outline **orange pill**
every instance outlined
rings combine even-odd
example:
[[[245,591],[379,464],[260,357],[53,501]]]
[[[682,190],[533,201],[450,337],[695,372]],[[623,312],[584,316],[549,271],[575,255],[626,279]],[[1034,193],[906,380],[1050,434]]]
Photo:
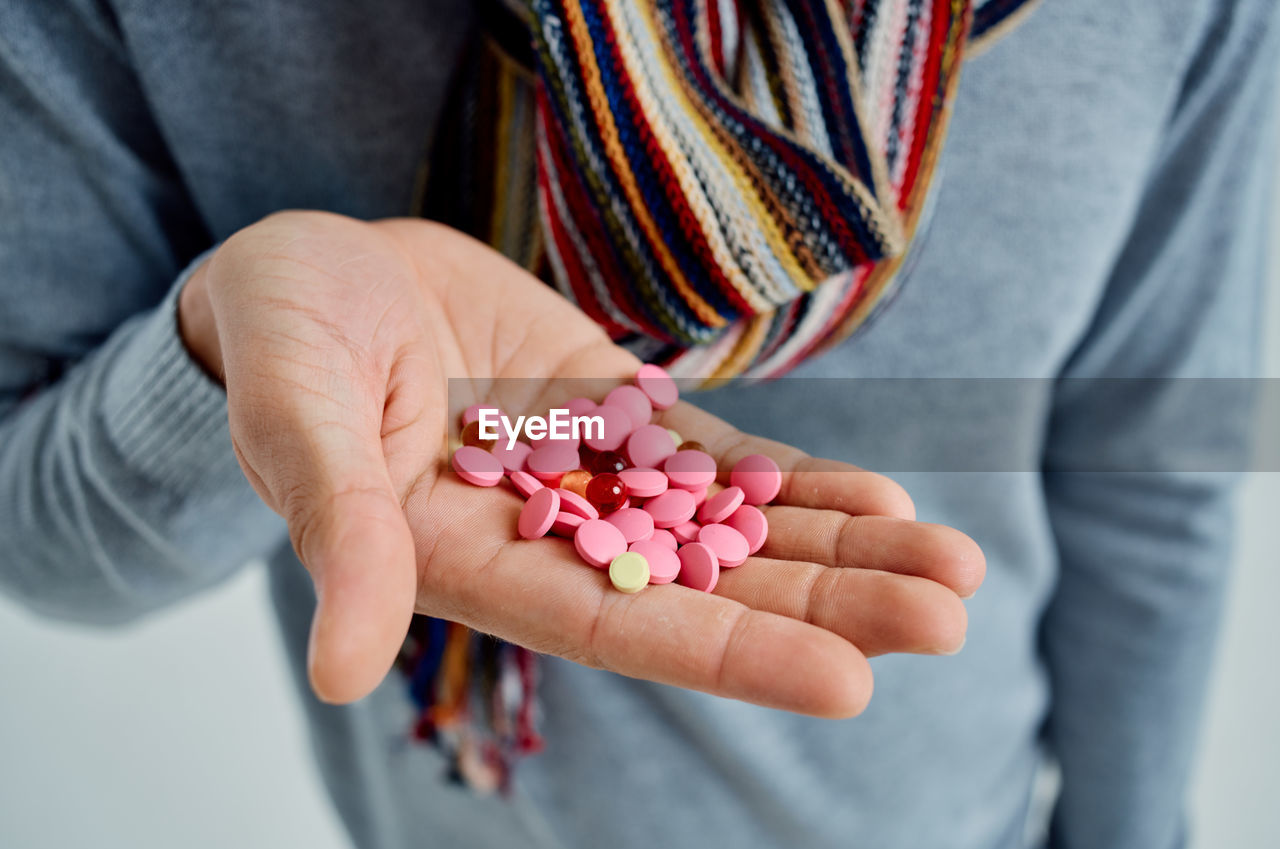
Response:
[[[462,434],[462,441],[464,445],[478,447],[489,452],[496,444],[496,439],[483,439],[480,433],[481,427],[479,420],[467,424],[463,429]]]
[[[678,444],[677,450],[682,451],[693,450],[700,451],[704,453],[708,453],[705,447],[699,442],[691,440],[686,440]]]
[[[562,478],[559,486],[580,496],[585,498],[587,487],[593,477],[589,472],[580,469],[566,472]]]

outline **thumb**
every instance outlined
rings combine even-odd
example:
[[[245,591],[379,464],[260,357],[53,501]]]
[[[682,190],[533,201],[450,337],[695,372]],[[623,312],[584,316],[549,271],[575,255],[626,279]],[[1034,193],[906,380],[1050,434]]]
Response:
[[[395,251],[387,248],[367,225],[337,216],[312,213],[279,213],[234,235],[209,259],[205,284],[226,380],[231,436],[246,475],[267,504],[286,519],[294,547],[315,580],[318,602],[310,640],[308,667],[313,688],[320,698],[335,703],[356,700],[375,688],[394,662],[414,612],[417,575],[412,537],[388,470],[381,437],[395,343],[405,336],[405,327],[387,318],[409,312],[393,309],[398,291],[412,280]]]
[[[308,673],[314,692],[324,702],[350,702],[365,696],[381,682],[397,657],[414,612],[416,584],[415,552],[411,533],[379,455],[361,458],[359,465],[328,467],[306,496],[290,508],[289,529],[299,555],[313,576],[317,597],[308,650]]]
[[[299,381],[280,374],[268,381],[272,386],[238,392],[229,367],[229,415],[234,445],[246,474],[266,503],[285,518],[295,551],[312,576],[318,596],[308,650],[308,673],[315,695],[327,702],[350,702],[365,696],[380,683],[397,657],[415,609],[417,576],[414,540],[386,465],[381,438],[381,404],[340,403],[333,394],[299,391]]]

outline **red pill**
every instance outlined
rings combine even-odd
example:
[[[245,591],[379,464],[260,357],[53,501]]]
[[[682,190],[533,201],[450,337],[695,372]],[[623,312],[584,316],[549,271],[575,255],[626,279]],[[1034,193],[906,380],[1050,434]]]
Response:
[[[627,489],[625,483],[615,474],[605,473],[594,476],[586,488],[587,500],[597,508],[601,514],[610,513],[623,507],[627,500]]]
[[[628,468],[627,460],[620,454],[612,451],[604,451],[596,454],[591,458],[589,468],[594,475],[610,474],[616,474]]]

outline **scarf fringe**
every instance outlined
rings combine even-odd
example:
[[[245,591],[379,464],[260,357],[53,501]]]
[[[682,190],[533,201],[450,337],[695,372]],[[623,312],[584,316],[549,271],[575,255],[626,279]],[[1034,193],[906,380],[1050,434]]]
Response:
[[[545,744],[538,730],[537,665],[534,652],[446,620],[416,616],[399,656],[399,665],[407,680],[409,695],[418,713],[412,731],[414,739],[435,745],[448,760],[450,780],[482,792],[510,793],[513,767],[518,758],[542,751]]]

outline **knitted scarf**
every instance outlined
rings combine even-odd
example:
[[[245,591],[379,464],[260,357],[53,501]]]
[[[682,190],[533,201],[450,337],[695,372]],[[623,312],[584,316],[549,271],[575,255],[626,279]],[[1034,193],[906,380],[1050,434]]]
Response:
[[[1032,4],[1021,0],[490,0],[481,4],[479,36],[462,63],[415,201],[417,213],[467,231],[547,281],[634,353],[684,378],[774,377],[852,334],[886,301],[925,209],[963,59],[1013,25]],[[530,652],[447,623],[418,617],[401,656],[419,712],[418,736],[443,744],[460,780],[481,788],[506,787],[513,758],[541,747],[533,716],[536,666]]]

